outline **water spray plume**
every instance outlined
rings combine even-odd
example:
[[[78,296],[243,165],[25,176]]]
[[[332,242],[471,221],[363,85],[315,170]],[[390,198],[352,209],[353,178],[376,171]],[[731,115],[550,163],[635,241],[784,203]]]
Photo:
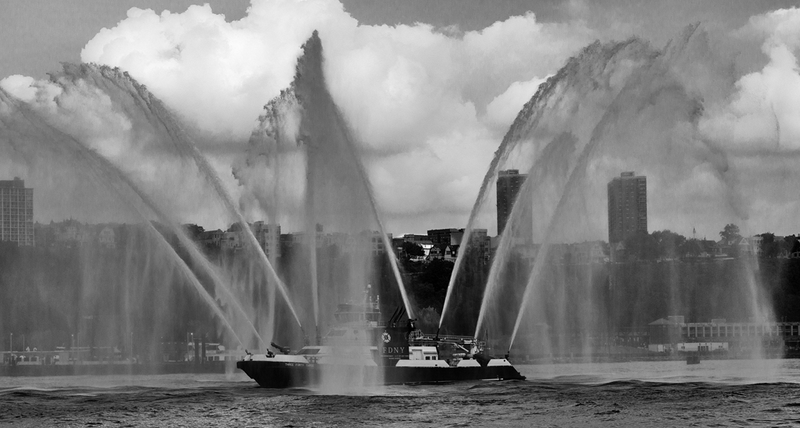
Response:
[[[588,335],[610,347],[613,333],[667,314],[707,315],[726,312],[761,324],[774,319],[773,307],[752,259],[735,263],[737,275],[726,295],[704,295],[710,302],[699,311],[693,283],[708,280],[709,267],[658,258],[643,258],[667,263],[596,263],[601,267],[578,267],[576,247],[605,237],[605,184],[622,171],[634,170],[648,177],[651,207],[662,224],[667,212],[687,218],[702,211],[717,212],[738,222],[747,220],[766,199],[746,200],[758,180],[750,178],[756,156],[771,156],[777,166],[762,177],[776,177],[778,170],[791,189],[795,169],[782,163],[795,155],[783,105],[767,101],[771,147],[736,147],[711,132],[728,118],[733,100],[747,101],[743,82],[718,71],[736,68],[707,58],[713,50],[701,29],[694,25],[662,50],[637,39],[588,46],[541,86],[517,116],[492,158],[471,211],[447,286],[436,335],[459,315],[476,307],[459,304],[460,285],[483,287],[474,333],[508,342],[507,350],[525,345],[522,337],[542,335],[544,340],[528,340],[548,356],[557,343],[563,355],[597,351]],[[391,319],[415,313],[362,159],[362,149],[327,87],[322,43],[316,30],[302,47],[292,86],[269,104],[248,146],[267,146],[265,171],[233,168],[236,180],[262,206],[253,208],[245,196],[236,202],[191,134],[166,106],[122,71],[93,65],[67,65],[49,84],[64,94],[52,96],[37,83],[37,100],[20,101],[0,87],[0,140],[29,164],[41,153],[66,160],[68,165],[125,204],[125,213],[144,223],[145,251],[138,267],[129,243],[123,264],[142,269],[121,272],[128,293],[139,284],[187,283],[213,318],[241,345],[271,343],[276,323],[276,294],[280,294],[302,334],[320,337],[335,305],[345,298],[356,300],[378,272],[391,287],[387,263],[403,304]],[[149,144],[150,132],[159,150],[169,151],[181,164],[224,211],[225,220],[240,226],[248,267],[240,269],[216,266],[194,242],[155,192],[146,191],[147,180],[136,180],[136,149],[126,153],[126,145]],[[483,263],[472,271],[465,260],[499,174],[506,167],[526,172],[484,281]],[[306,236],[289,243],[279,275],[244,216],[262,208],[270,222],[283,222],[282,214],[298,224]],[[126,132],[103,126],[105,116],[77,113],[76,103],[99,111],[107,100]],[[258,303],[247,308],[247,298],[258,302],[267,293],[270,319],[265,333]],[[83,272],[94,292],[103,276],[84,260]],[[661,307],[647,307],[651,284],[668,283],[658,296]],[[295,193],[287,208],[281,204],[279,186],[292,186]],[[292,302],[307,304],[313,312],[314,331],[303,329],[312,314]],[[75,118],[87,122],[86,129],[63,123]],[[259,135],[272,131],[271,142],[258,141]],[[718,75],[732,87],[719,90]],[[463,279],[473,274],[482,278],[474,283]],[[248,163],[264,153],[248,153]],[[262,190],[274,182],[273,195]],[[151,220],[156,219],[167,226],[166,232]],[[130,312],[137,310],[126,300],[123,305]],[[472,327],[472,315],[460,325]]]
[[[122,201],[126,203],[138,213],[146,226],[149,234],[157,244],[162,252],[167,255],[179,270],[184,279],[190,283],[194,289],[231,334],[238,344],[244,346],[243,342],[214,299],[204,288],[197,277],[172,248],[161,233],[157,231],[153,225],[148,219],[148,215],[136,204],[131,203],[130,191],[134,193],[139,199],[161,219],[165,218],[145,194],[125,175],[104,158],[88,148],[72,137],[62,133],[48,124],[22,104],[7,96],[4,91],[0,88],[3,104],[11,107],[27,121],[29,127],[36,127],[43,136],[40,140],[40,144],[68,144],[68,149],[72,150],[78,161],[88,170],[93,171],[100,182],[118,195]],[[250,323],[250,328],[259,341],[263,343],[254,326]],[[247,320],[241,308],[237,306],[243,319]],[[14,128],[3,120],[3,124],[10,129]],[[225,290],[224,286],[219,288]]]
[[[205,157],[191,141],[189,137],[173,116],[160,101],[151,95],[147,90],[130,79],[126,79],[132,88],[127,91],[131,94],[142,110],[148,113],[150,118],[166,130],[171,138],[168,139],[182,156],[187,156],[194,161],[203,176],[211,186],[227,210],[235,215],[242,228],[243,233],[248,245],[246,247],[254,254],[272,282],[276,285],[298,325],[302,324],[283,281],[279,277],[265,253],[261,250],[258,242],[241,211],[224,188],[222,182]],[[124,81],[119,75],[112,79],[104,78],[119,86]],[[111,72],[108,68],[100,71]]]
[[[461,255],[465,254],[471,242],[471,236],[475,226],[475,222],[489,195],[492,185],[496,182],[499,172],[508,161],[513,152],[521,142],[528,138],[531,132],[536,129],[541,118],[546,114],[551,94],[560,86],[566,85],[577,67],[574,58],[555,75],[540,85],[533,97],[524,106],[505,135],[493,158],[483,179],[476,199],[471,210],[462,238],[462,248],[458,251]],[[457,257],[449,279],[439,324],[439,328],[442,327],[451,304],[450,302],[455,289],[455,284],[462,267],[465,257]],[[598,43],[586,49],[596,48]]]
[[[638,93],[637,78],[631,77],[621,89],[613,95],[613,101],[605,110],[602,117],[596,125],[588,142],[580,151],[574,165],[568,174],[568,179],[560,193],[560,197],[551,217],[546,221],[545,235],[531,269],[511,335],[508,348],[510,350],[516,338],[528,303],[539,282],[543,267],[548,262],[550,249],[560,220],[564,215],[568,203],[580,184],[585,183],[585,179],[588,172],[588,163],[593,157],[598,147],[607,135],[608,129],[616,125],[618,116],[623,109],[624,104],[631,101],[626,95],[626,89]],[[526,191],[530,194],[535,186],[526,183]],[[650,68],[646,66],[638,72],[646,75]],[[534,165],[540,169],[543,165]]]
[[[703,82],[709,76],[721,76],[732,83],[726,63],[714,58],[706,33],[693,25],[661,51],[635,38],[620,43],[592,44],[541,85],[532,99],[524,106],[498,148],[483,181],[463,235],[461,247],[449,281],[439,327],[453,320],[454,300],[477,218],[483,215],[491,189],[503,168],[527,171],[491,262],[475,327],[475,337],[500,332],[499,338],[510,332],[508,350],[517,342],[524,325],[532,343],[541,344],[526,351],[545,356],[596,353],[615,330],[651,322],[652,318],[674,313],[690,313],[698,305],[708,305],[721,318],[725,312],[769,320],[774,318],[763,285],[757,282],[747,259],[738,263],[745,273],[736,283],[738,300],[727,304],[695,303],[686,289],[693,279],[681,278],[703,270],[670,262],[648,267],[594,261],[592,252],[604,236],[605,184],[622,171],[634,170],[648,177],[648,193],[660,196],[652,202],[656,210],[675,210],[676,205],[693,209],[693,199],[671,189],[677,181],[685,189],[699,170],[710,172],[704,179],[720,185],[704,201],[740,222],[748,219],[746,205],[737,189],[744,185],[737,170],[739,157],[751,157],[751,153],[737,154],[698,130],[709,98],[721,99],[718,78],[706,94]],[[643,280],[656,285],[667,279],[667,301],[654,308],[653,291],[641,291],[633,285]],[[509,305],[520,306],[517,313],[508,314]],[[669,278],[652,278],[663,272]],[[663,220],[663,212],[653,216]]]
[[[572,58],[565,66],[539,86],[532,98],[522,108],[497,149],[482,182],[468,219],[461,242],[463,248],[459,251],[448,282],[442,314],[439,320],[439,327],[441,328],[451,305],[450,301],[454,291],[457,278],[460,273],[467,250],[471,242],[470,237],[475,226],[475,222],[490,193],[491,187],[497,180],[498,175],[518,146],[528,140],[530,136],[538,127],[539,123],[549,110],[559,107],[559,101],[554,94],[562,93],[565,87],[569,88],[575,86],[576,75],[581,72],[582,65],[578,59]],[[596,56],[600,46],[598,42],[584,49],[583,56]],[[603,58],[599,61],[609,61],[611,58]],[[625,44],[633,43],[630,41]]]
[[[328,207],[321,207],[315,204],[315,198],[322,196],[315,193],[315,188],[318,170],[325,171],[326,165],[336,160],[340,165],[353,171],[334,171],[334,174],[355,174],[355,183],[348,183],[359,188],[348,189],[356,194],[362,193],[367,200],[370,217],[377,225],[396,282],[409,317],[413,317],[413,313],[390,241],[381,220],[376,201],[363,165],[359,158],[353,136],[339,109],[329,93],[324,76],[322,43],[316,30],[311,37],[303,46],[303,55],[298,61],[297,70],[293,87],[297,99],[301,107],[300,136],[307,150],[306,231],[309,235],[315,235],[319,212]],[[315,317],[319,322],[318,305],[319,292],[316,285],[314,291]],[[316,284],[316,272],[312,272],[312,284]],[[312,254],[311,263],[316,264],[316,259]]]

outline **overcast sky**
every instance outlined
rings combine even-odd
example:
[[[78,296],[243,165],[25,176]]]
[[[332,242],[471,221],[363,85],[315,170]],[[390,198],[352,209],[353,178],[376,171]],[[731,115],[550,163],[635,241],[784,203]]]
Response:
[[[189,122],[213,136],[203,146],[234,195],[237,185],[229,170],[253,128],[263,105],[290,84],[299,47],[314,28],[320,30],[327,56],[327,70],[332,93],[361,139],[371,148],[368,169],[389,229],[396,234],[442,227],[463,227],[491,157],[520,108],[535,92],[539,84],[591,41],[621,40],[636,35],[661,47],[689,24],[702,21],[705,27],[722,34],[743,34],[754,26],[752,19],[774,10],[796,6],[798,2],[727,0],[685,1],[516,1],[420,0],[386,1],[361,0],[267,1],[224,0],[212,1],[168,0],[0,0],[0,76],[6,89],[20,91],[59,68],[59,62],[95,62],[125,69]],[[770,34],[741,39],[753,48],[740,54],[743,74],[749,66],[755,72],[768,63],[763,44]],[[37,202],[36,221],[50,221],[81,214],[79,209],[48,207]],[[211,221],[199,214],[185,221]],[[45,198],[47,190],[40,187],[36,197]],[[679,232],[689,235],[687,220]],[[711,227],[701,232],[713,236],[717,233]]]

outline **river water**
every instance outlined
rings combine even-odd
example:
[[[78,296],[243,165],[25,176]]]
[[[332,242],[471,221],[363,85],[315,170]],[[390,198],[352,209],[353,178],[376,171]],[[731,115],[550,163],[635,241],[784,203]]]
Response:
[[[800,422],[800,360],[719,360],[689,366],[680,361],[584,364],[531,365],[518,367],[528,381],[485,381],[432,385],[397,386],[334,392],[303,389],[287,390],[270,390],[259,388],[243,374],[234,372],[222,375],[87,376],[0,378],[0,426],[92,426],[132,427],[145,426],[274,426],[278,427],[377,426],[401,427],[414,426],[616,426],[635,427],[656,424],[660,427],[709,426],[797,426]]]

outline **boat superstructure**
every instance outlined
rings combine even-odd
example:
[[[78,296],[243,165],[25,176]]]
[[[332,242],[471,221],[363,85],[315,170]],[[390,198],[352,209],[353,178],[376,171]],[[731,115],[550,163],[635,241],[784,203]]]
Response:
[[[368,292],[364,302],[340,304],[335,315],[336,325],[314,345],[308,345],[294,351],[272,344],[278,352],[268,350],[266,354],[249,354],[236,365],[262,387],[278,388],[318,386],[323,384],[370,385],[439,382],[488,379],[525,379],[506,358],[491,358],[484,353],[483,344],[471,337],[426,335],[416,328],[414,320],[405,318],[405,311],[400,307],[382,326],[378,298],[372,299]]]

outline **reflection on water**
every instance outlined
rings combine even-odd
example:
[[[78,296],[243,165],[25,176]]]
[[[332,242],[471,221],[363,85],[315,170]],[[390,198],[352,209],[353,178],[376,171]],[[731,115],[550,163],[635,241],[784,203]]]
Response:
[[[243,373],[238,371],[233,373],[223,374],[178,374],[156,375],[145,375],[71,376],[34,377],[0,377],[0,393],[13,389],[35,389],[56,391],[65,388],[71,388],[114,389],[118,390],[125,387],[134,387],[180,389],[212,387],[241,385],[250,386],[254,383]]]

